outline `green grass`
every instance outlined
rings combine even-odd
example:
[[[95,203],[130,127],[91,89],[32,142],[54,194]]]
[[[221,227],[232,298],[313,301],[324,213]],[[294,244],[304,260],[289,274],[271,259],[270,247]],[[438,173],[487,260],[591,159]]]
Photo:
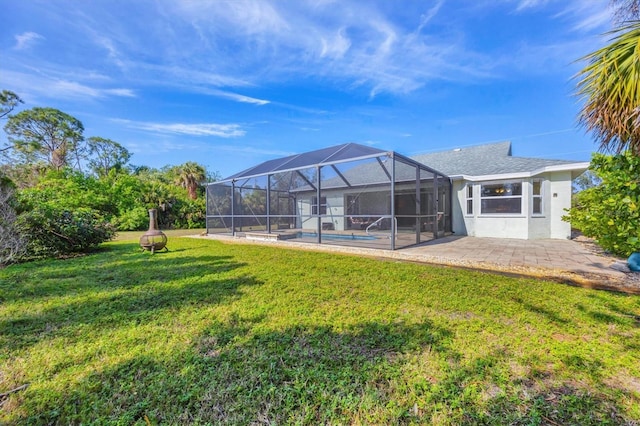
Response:
[[[0,394],[27,383],[28,387],[0,398],[0,424],[323,424],[629,424],[640,421],[640,297],[577,288],[549,282],[351,256],[183,238],[169,238],[169,253],[140,252],[135,240],[110,242],[99,252],[84,257],[11,266],[0,271]]]

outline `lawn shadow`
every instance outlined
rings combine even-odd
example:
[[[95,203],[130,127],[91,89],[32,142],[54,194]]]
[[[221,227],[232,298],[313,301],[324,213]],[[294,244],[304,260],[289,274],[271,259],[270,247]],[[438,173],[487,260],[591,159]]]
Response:
[[[391,400],[389,382],[399,374],[404,354],[428,349],[438,353],[447,353],[450,332],[427,322],[415,325],[367,323],[358,325],[340,333],[329,326],[295,326],[282,330],[258,331],[262,317],[246,318],[232,315],[226,322],[216,321],[193,340],[193,345],[170,359],[160,359],[147,355],[134,357],[115,366],[93,373],[62,393],[48,389],[46,383],[40,388],[32,386],[21,401],[26,412],[33,413],[27,422],[68,424],[99,418],[106,422],[143,423],[145,415],[154,424],[181,424],[204,423],[235,425],[265,423],[289,424],[349,423],[353,414],[359,412],[366,416],[367,408],[387,403]],[[42,400],[50,392],[58,392],[53,398],[50,394],[44,406],[32,407],[31,401]],[[62,407],[55,401],[68,401]]]
[[[109,291],[119,288],[143,285],[153,280],[163,281],[184,277],[226,272],[246,264],[234,262],[232,256],[217,256],[205,255],[173,257],[158,257],[143,253],[135,249],[135,244],[118,245],[98,255],[90,255],[69,259],[39,262],[32,262],[26,270],[20,268],[10,275],[11,285],[2,296],[2,301],[49,299],[56,296],[78,295],[100,291]]]
[[[497,349],[467,361],[451,347],[454,333],[427,320],[416,324],[366,322],[339,331],[330,326],[293,326],[279,330],[263,330],[264,316],[245,317],[231,315],[226,321],[215,321],[180,352],[169,358],[140,353],[101,371],[95,371],[65,390],[48,389],[46,383],[31,387],[19,398],[30,418],[20,419],[31,423],[50,424],[80,423],[90,419],[104,423],[151,424],[425,424],[579,424],[583,425],[624,424],[623,407],[616,401],[599,393],[597,388],[585,389],[573,383],[560,381],[553,374],[530,370],[516,375],[510,369],[512,356],[507,349]],[[413,373],[415,364],[427,360],[437,367],[432,376]],[[621,399],[634,396],[621,393]]]
[[[245,263],[235,262],[231,256],[217,256],[201,255],[196,257],[186,256],[174,259],[157,258],[153,260],[132,256],[92,263],[96,266],[90,271],[74,265],[56,270],[41,272],[54,279],[38,283],[37,294],[31,298],[47,298],[51,302],[36,310],[25,310],[23,314],[0,320],[0,342],[8,349],[14,350],[35,344],[44,339],[53,339],[68,329],[87,325],[114,328],[132,321],[142,322],[149,318],[157,316],[159,310],[176,310],[185,305],[196,304],[200,306],[227,302],[242,295],[242,288],[262,284],[253,277],[239,274],[224,275],[243,267]],[[20,287],[22,283],[16,283],[13,291],[23,299],[29,300],[29,289]],[[59,283],[55,288],[52,283]]]
[[[526,309],[531,312],[535,313],[544,317],[550,321],[557,324],[561,324],[565,325],[571,322],[567,319],[562,317],[556,313],[550,310],[540,306],[534,305],[530,303],[525,301],[519,297],[512,297],[511,300],[520,304]]]
[[[590,298],[595,300],[601,304],[600,308],[604,308],[610,311],[608,312],[597,311],[593,309],[588,309],[583,305],[578,306],[579,309],[587,313],[595,319],[607,323],[629,323],[636,327],[640,327],[640,315],[636,312],[640,312],[640,297],[632,296],[621,296],[625,298],[635,298],[637,310],[635,313],[632,309],[622,307],[617,303],[609,299],[596,294],[587,296]]]

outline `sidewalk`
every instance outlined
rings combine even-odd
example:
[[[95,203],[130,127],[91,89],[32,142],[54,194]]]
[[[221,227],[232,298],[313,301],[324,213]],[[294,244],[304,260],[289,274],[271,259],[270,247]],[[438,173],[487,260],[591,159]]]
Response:
[[[420,245],[393,251],[331,245],[325,244],[320,245],[285,241],[254,241],[228,236],[211,235],[203,237],[238,243],[276,245],[310,250],[336,252],[424,263],[444,265],[548,279],[586,287],[621,291],[629,293],[640,294],[640,274],[626,274],[610,268],[612,263],[621,260],[596,253],[589,245],[573,240],[545,239],[541,240],[527,240],[450,236],[430,241]]]

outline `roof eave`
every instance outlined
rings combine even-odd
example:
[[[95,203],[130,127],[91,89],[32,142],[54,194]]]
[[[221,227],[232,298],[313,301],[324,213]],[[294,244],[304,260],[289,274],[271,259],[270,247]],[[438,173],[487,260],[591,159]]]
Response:
[[[545,166],[531,171],[484,175],[465,175],[467,174],[451,175],[450,177],[453,181],[462,180],[470,181],[474,182],[478,181],[501,180],[516,179],[531,178],[546,173],[568,171],[572,171],[572,178],[588,169],[590,162],[580,162],[578,163],[570,163],[558,165]]]

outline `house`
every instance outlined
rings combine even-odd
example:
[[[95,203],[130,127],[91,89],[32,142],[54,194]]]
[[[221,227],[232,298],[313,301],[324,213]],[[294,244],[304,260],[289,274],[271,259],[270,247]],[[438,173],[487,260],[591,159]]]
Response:
[[[530,239],[537,238],[569,238],[571,225],[561,221],[564,209],[570,207],[572,179],[584,171],[589,164],[555,160],[512,157],[510,142],[504,142],[420,155],[410,158],[397,153],[351,143],[267,161],[207,186],[207,232],[280,239],[297,238],[302,241],[394,249],[419,243],[451,233],[474,236]]]
[[[571,237],[571,225],[561,219],[571,205],[572,181],[589,167],[589,162],[574,162],[562,160],[516,157],[512,156],[511,143],[507,141],[414,156],[414,160],[426,164],[448,175],[452,182],[452,195],[454,199],[452,211],[453,232],[460,235],[487,237],[528,239],[550,238],[566,239]]]

